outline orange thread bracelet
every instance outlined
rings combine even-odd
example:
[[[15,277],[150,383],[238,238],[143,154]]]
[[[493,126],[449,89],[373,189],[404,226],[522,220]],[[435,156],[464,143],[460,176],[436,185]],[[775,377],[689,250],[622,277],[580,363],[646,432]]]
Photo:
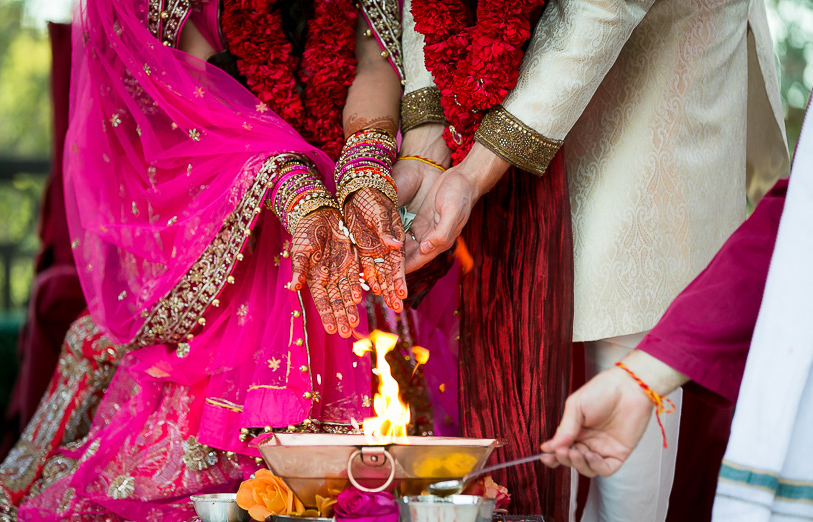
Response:
[[[447,169],[443,165],[428,158],[422,156],[416,155],[404,155],[406,156],[401,156],[396,159],[400,160],[409,159],[416,160],[439,169],[444,173]]]
[[[663,447],[667,449],[667,439],[664,427],[660,418],[660,413],[671,414],[676,410],[674,403],[670,399],[655,392],[627,367],[620,361],[615,363],[615,365],[628,373],[643,390],[645,393],[654,404],[656,409],[655,414],[657,422],[661,430],[663,438]]]

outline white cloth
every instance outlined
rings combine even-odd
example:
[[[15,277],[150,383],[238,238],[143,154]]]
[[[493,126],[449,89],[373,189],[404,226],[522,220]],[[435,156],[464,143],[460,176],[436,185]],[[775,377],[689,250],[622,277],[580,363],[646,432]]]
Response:
[[[591,479],[591,484],[581,522],[662,522],[666,519],[669,497],[673,483],[677,452],[682,396],[682,388],[667,396],[675,403],[676,412],[661,416],[668,442],[668,449],[663,449],[663,438],[654,413],[640,442],[620,469],[611,477],[598,477]],[[647,332],[585,343],[586,371],[588,379],[609,368],[622,359],[637,346]]]
[[[761,306],[742,382],[730,439],[721,470],[713,513],[713,522],[768,522],[813,520],[813,124],[809,110],[798,144],[788,192]]]
[[[761,196],[788,167],[782,109],[763,0],[551,0],[537,26],[518,83],[503,105],[508,111],[548,138],[563,140],[573,211],[575,279],[574,341],[589,341],[652,329],[675,296],[706,266],[716,252],[744,218],[746,172],[765,179],[753,196]]]

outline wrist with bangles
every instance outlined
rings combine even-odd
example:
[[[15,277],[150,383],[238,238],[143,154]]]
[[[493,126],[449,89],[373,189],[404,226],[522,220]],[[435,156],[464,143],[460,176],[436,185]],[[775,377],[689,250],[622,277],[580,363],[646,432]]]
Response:
[[[381,129],[371,128],[356,132],[347,139],[339,159],[336,165],[335,178],[339,208],[343,208],[345,200],[353,193],[364,188],[374,188],[382,192],[397,207],[397,190],[393,179],[391,175],[392,167],[397,155],[397,144],[394,137],[388,132]]]
[[[287,231],[293,235],[300,220],[307,215],[314,211],[324,207],[338,209],[335,199],[326,188],[318,173],[312,163],[304,157],[296,154],[283,154],[267,160],[263,168],[271,171],[269,186],[270,190],[265,198],[265,207],[274,211]]]

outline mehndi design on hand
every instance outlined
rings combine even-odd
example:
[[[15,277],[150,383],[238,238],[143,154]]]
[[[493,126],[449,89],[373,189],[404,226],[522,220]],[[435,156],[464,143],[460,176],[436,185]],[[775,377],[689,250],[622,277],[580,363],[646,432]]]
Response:
[[[359,282],[359,264],[356,252],[349,238],[340,229],[339,224],[341,217],[337,210],[330,208],[321,208],[301,218],[294,233],[291,248],[293,275],[290,287],[292,291],[299,291],[307,284],[326,331],[347,338],[352,334],[352,329],[358,326],[360,321],[357,305],[362,302],[362,289]]]
[[[344,207],[344,217],[346,225],[354,239],[364,277],[375,294],[382,295],[387,305],[397,313],[403,310],[402,300],[408,296],[404,267],[405,259],[404,247],[405,234],[397,208],[384,194],[374,188],[364,188],[347,197]]]

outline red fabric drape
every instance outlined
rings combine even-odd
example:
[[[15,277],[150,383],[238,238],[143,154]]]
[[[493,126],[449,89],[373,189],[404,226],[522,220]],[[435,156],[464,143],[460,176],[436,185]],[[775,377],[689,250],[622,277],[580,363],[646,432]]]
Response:
[[[564,401],[570,389],[572,320],[573,310],[573,270],[570,203],[563,159],[558,154],[542,178],[524,172],[512,171],[477,204],[463,234],[474,261],[472,271],[461,281],[461,339],[459,361],[460,385],[460,419],[464,436],[503,438],[508,444],[495,454],[500,461],[522,457],[538,452],[541,443],[553,435],[563,412]],[[566,520],[569,495],[569,469],[550,470],[537,463],[494,474],[496,481],[507,486],[512,495],[512,512],[553,516],[555,520]]]
[[[48,386],[58,358],[64,337],[70,325],[86,307],[75,269],[67,227],[62,179],[62,162],[64,141],[68,125],[68,117],[71,53],[70,24],[50,23],[49,28],[52,53],[52,92],[54,127],[52,165],[40,209],[38,233],[42,243],[35,262],[35,274],[27,320],[20,333],[19,348],[20,369],[6,416],[6,424],[0,449],[0,459],[4,458],[24,427],[32,417],[43,394]]]

